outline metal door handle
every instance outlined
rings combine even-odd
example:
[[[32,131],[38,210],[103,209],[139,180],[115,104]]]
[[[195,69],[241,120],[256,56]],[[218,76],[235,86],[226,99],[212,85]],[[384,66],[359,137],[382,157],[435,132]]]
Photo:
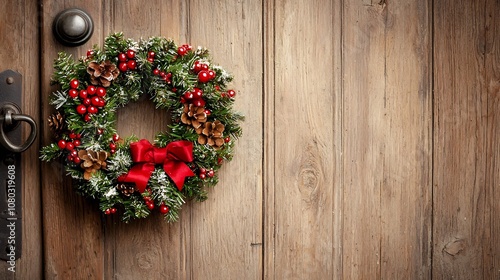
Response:
[[[36,138],[37,126],[34,120],[29,116],[16,112],[16,107],[8,104],[0,108],[0,143],[3,147],[9,151],[16,153],[20,153],[24,151],[30,147]],[[28,139],[21,145],[17,145],[11,142],[6,133],[16,127],[19,122],[27,122],[30,126],[31,130]]]

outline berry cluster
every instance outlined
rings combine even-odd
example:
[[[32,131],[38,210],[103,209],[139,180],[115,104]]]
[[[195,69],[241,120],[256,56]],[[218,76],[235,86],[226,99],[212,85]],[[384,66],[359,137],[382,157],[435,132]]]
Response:
[[[177,54],[181,56],[183,56],[187,54],[188,52],[192,50],[192,46],[191,46],[187,44],[183,44],[183,45],[177,48]]]
[[[215,174],[213,169],[208,170],[208,171],[204,168],[200,168],[199,171],[199,178],[203,180],[204,179],[206,179],[207,175],[209,178],[213,178]]]
[[[200,62],[201,61],[197,60],[193,63],[193,70],[198,76],[198,81],[202,83],[206,83],[212,80],[216,77],[216,72],[209,68],[208,64]]]
[[[81,103],[77,105],[76,109],[77,113],[84,116],[84,120],[88,123],[91,119],[91,115],[99,113],[97,112],[101,109],[107,104],[104,98],[106,95],[106,89],[103,87],[97,87],[93,85],[88,85],[86,89],[78,90],[80,84],[77,79],[70,80],[70,88],[68,92],[69,96],[74,99],[79,98]]]
[[[76,148],[81,145],[81,135],[73,132],[69,132],[68,136],[70,140],[69,141],[62,139],[59,140],[57,144],[60,149],[63,150],[67,150],[69,153],[67,159],[71,162],[75,163],[76,164],[80,164],[81,160],[78,155],[78,150],[77,152]]]
[[[118,62],[119,60],[118,68],[121,72],[125,72],[129,70],[135,70],[137,67],[137,63],[135,59],[136,54],[134,50],[129,49],[124,53],[119,53],[118,56]]]

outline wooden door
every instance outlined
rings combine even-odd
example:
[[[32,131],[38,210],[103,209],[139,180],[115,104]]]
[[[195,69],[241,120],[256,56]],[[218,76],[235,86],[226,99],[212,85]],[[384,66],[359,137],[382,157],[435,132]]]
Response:
[[[500,233],[499,150],[500,75],[499,70],[500,8],[496,0],[461,1],[325,0],[298,1],[288,0],[188,0],[7,0],[0,2],[0,56],[3,65],[24,74],[24,111],[43,123],[39,139],[42,146],[52,141],[44,119],[52,110],[48,103],[53,60],[62,49],[79,58],[94,44],[102,45],[105,35],[122,30],[126,37],[166,36],[182,44],[202,45],[210,49],[214,60],[235,75],[234,88],[238,89],[236,109],[247,115],[233,161],[223,166],[220,183],[210,191],[208,201],[186,203],[178,223],[166,224],[159,215],[125,225],[115,218],[101,215],[94,203],[75,194],[59,163],[39,164],[37,143],[23,155],[23,163],[30,176],[25,177],[23,252],[14,275],[7,270],[9,264],[1,263],[0,279],[397,279],[500,279]],[[73,7],[84,9],[93,17],[95,28],[91,41],[80,47],[63,47],[53,38],[51,24],[57,12]],[[167,122],[154,112],[153,104],[143,100],[118,112],[120,134],[150,138]]]
[[[0,2],[0,59],[1,63],[0,72],[10,69],[22,74],[22,113],[31,116],[39,124],[40,106],[41,99],[39,81],[39,59],[40,55],[38,7],[36,1],[27,0],[23,1],[8,0]],[[8,263],[0,260],[0,279],[38,279],[42,274],[42,223],[40,181],[40,163],[38,159],[39,144],[36,140],[33,145],[21,155],[23,176],[22,181],[22,198],[16,197],[16,203],[22,203],[22,237],[15,236],[17,242],[22,240],[22,246],[21,257],[13,263]],[[1,182],[1,191],[6,191],[6,182]]]

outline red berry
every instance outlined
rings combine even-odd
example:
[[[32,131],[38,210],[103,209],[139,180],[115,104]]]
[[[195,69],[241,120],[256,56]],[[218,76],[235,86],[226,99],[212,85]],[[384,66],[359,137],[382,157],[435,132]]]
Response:
[[[208,74],[211,81],[212,80],[216,77],[216,75],[215,71],[211,70],[208,70]]]
[[[111,210],[110,209],[106,209],[104,213],[107,215],[110,215],[111,214]]]
[[[153,208],[155,207],[153,202],[150,202],[146,204],[148,209],[151,210],[155,209]]]
[[[154,58],[155,56],[155,52],[153,51],[149,51],[148,54],[149,59],[150,58]]]
[[[135,57],[135,51],[130,49],[128,50],[127,50],[126,54],[127,58],[132,59]]]
[[[75,164],[80,164],[81,163],[81,159],[79,157],[75,157],[74,156],[73,161]]]
[[[200,89],[195,87],[194,89],[193,87],[192,93],[193,91],[194,98],[201,98],[203,94],[203,91]]]
[[[112,143],[109,144],[110,149],[115,150],[116,150],[116,144]]]
[[[206,173],[206,169],[204,168],[200,168],[200,174],[205,174]]]
[[[197,59],[193,64],[193,71],[196,73],[201,72],[199,71],[204,70],[202,69],[202,65]]]
[[[217,164],[220,165],[222,164],[223,160],[224,159],[219,157],[217,161]]]
[[[96,92],[97,88],[95,86],[91,85],[87,86],[87,91],[89,95],[93,95],[97,93]]]
[[[103,87],[98,87],[97,90],[97,96],[102,97],[104,97],[106,94],[106,89]]]
[[[91,105],[91,99],[90,98],[87,98],[83,99],[82,104],[86,106],[87,106]]]
[[[224,142],[226,143],[230,142],[230,138],[228,135],[225,139],[224,137]]]
[[[117,151],[114,149],[110,149],[110,153],[113,154]]]
[[[119,53],[118,56],[118,60],[121,62],[126,62],[127,60],[127,55],[124,53]]]
[[[207,64],[201,64],[202,71],[203,70],[208,70],[209,68]]]
[[[70,132],[68,135],[70,139],[75,139],[76,138],[76,134],[74,132]]]
[[[163,204],[160,206],[160,213],[162,214],[166,214],[170,211],[169,210],[168,206],[167,206]]]
[[[90,122],[91,120],[91,116],[88,114],[87,113],[84,117],[84,121],[86,122]]]
[[[153,63],[154,63],[154,58],[148,57],[147,60],[148,62]]]
[[[193,100],[193,105],[197,106],[198,107],[203,107],[205,106],[205,102],[202,98],[198,98]]]
[[[200,179],[204,180],[206,178],[206,174],[202,173],[204,174],[200,174],[199,177]]]
[[[192,50],[192,46],[188,44],[184,44],[182,46],[185,48],[187,48],[185,49],[189,51]]]
[[[87,109],[87,112],[90,114],[95,114],[99,111],[98,110],[97,108],[93,106],[89,106]]]
[[[92,49],[88,49],[86,54],[87,58],[91,58],[89,57],[93,56],[94,52]]]
[[[182,96],[181,96],[180,101],[183,105],[184,104],[187,102],[185,98]]]
[[[74,161],[74,157],[70,155],[68,155],[67,158],[67,160],[73,162]]]
[[[71,142],[67,142],[66,145],[66,149],[70,151],[74,149],[74,144]]]
[[[219,85],[215,85],[215,88],[218,92],[220,90],[220,86]]]
[[[101,98],[97,96],[93,96],[90,100],[91,100],[91,104],[95,106],[98,106],[101,100]]]
[[[182,56],[186,54],[187,53],[187,49],[185,47],[181,46],[182,47],[178,47],[177,52],[180,56]]]
[[[207,116],[211,115],[211,111],[207,109],[204,111]]]
[[[129,60],[127,63],[127,65],[128,69],[133,70],[135,70],[137,65],[136,61],[134,60]]]
[[[81,99],[84,99],[88,97],[88,93],[87,91],[82,89],[81,91],[80,89],[79,96]]]
[[[210,81],[210,76],[209,76],[208,72],[209,71],[203,70],[198,73],[198,79],[201,83],[205,83]]]
[[[60,149],[65,149],[66,147],[66,141],[62,139],[58,141],[58,144],[57,144]]]
[[[158,74],[159,76],[160,70],[156,68],[156,69],[153,70],[153,74],[157,76]]]
[[[160,71],[159,73],[160,77],[164,78],[166,75],[167,74],[163,71]]]
[[[149,196],[145,196],[144,198],[143,196],[143,199],[146,204],[151,203],[151,198]]]
[[[208,177],[212,178],[212,176],[213,178],[215,174],[213,170],[209,170],[207,173]]]
[[[70,155],[75,158],[78,157],[78,152],[77,151],[73,149],[72,151],[71,149]]]
[[[101,135],[104,133],[104,129],[103,128],[99,128],[98,130],[97,128],[97,132],[100,136]]]
[[[75,147],[77,147],[81,145],[81,141],[79,139],[75,139],[73,142]]]
[[[120,62],[118,66],[119,70],[122,72],[126,72],[128,69],[127,62]]]
[[[81,104],[77,106],[76,110],[78,114],[82,115],[86,113],[87,111],[87,109],[85,105]]]
[[[77,90],[75,89],[71,89],[68,91],[68,95],[73,98],[74,98],[78,97],[78,93],[79,94]]]
[[[115,141],[116,142],[120,139],[118,134],[114,134],[112,138],[114,142]]]
[[[113,207],[110,209],[110,212],[111,214],[115,214],[117,211],[117,209]]]
[[[70,82],[70,87],[74,89],[77,89],[79,85],[79,81],[76,79],[72,79]]]
[[[194,95],[193,96],[193,92],[189,91],[186,91],[183,96],[185,100],[189,100],[193,99]]]
[[[76,136],[77,139],[80,139],[81,138],[81,134],[79,133],[77,133]]]
[[[236,93],[234,90],[228,90],[227,93],[228,96],[232,98],[235,97]]]

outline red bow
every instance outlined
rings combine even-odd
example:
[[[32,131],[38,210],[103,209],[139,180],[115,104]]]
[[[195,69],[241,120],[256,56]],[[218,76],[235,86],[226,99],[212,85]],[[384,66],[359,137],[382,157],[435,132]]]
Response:
[[[195,175],[185,162],[193,162],[193,142],[182,140],[169,143],[166,147],[160,148],[153,146],[147,139],[143,139],[138,142],[131,143],[130,148],[132,159],[136,164],[130,169],[128,173],[119,177],[117,181],[122,182],[135,183],[139,192],[143,193],[146,188],[148,182],[151,175],[155,169],[155,164],[162,164],[165,172],[173,181],[179,190],[182,190],[185,178]]]

